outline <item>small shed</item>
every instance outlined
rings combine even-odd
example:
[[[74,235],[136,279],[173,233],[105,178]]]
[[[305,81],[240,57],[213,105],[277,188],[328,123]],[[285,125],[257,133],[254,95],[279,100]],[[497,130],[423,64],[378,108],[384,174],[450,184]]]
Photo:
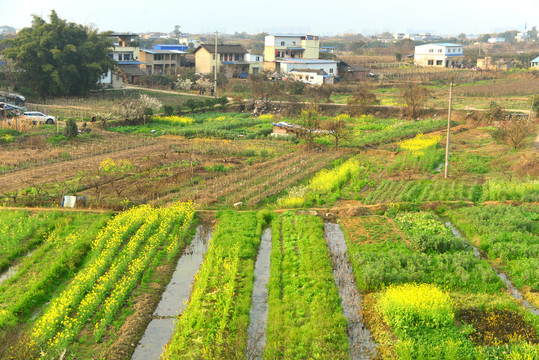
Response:
[[[296,124],[292,124],[285,122],[280,122],[278,123],[272,123],[273,127],[273,131],[272,136],[293,135],[295,135],[304,128]]]

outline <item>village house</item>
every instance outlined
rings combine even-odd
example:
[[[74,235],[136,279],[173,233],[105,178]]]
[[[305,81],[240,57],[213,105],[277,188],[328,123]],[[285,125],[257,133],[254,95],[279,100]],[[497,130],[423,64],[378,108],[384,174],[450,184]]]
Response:
[[[432,44],[420,45],[415,47],[414,59],[414,63],[419,66],[430,66],[451,67],[455,66],[462,61],[464,57],[463,52],[463,46],[458,44],[446,43],[434,43]]]
[[[217,54],[215,54],[215,44],[202,44],[194,50],[195,58],[195,72],[203,74],[208,74],[213,73],[217,62],[217,71],[224,69],[227,77],[240,78],[244,78],[249,74],[257,74],[263,65],[262,61],[251,61],[256,55],[249,54],[241,45],[217,45]]]
[[[333,83],[335,77],[338,76],[337,66],[338,62],[331,60],[323,60],[319,59],[320,51],[320,41],[318,36],[312,35],[295,35],[287,34],[281,35],[274,34],[265,36],[264,63],[264,69],[272,72],[290,76],[290,78],[309,83]]]
[[[534,68],[539,69],[539,57],[536,58],[531,61],[531,67]]]
[[[142,63],[141,68],[152,74],[175,74],[177,70],[182,64],[182,57],[186,54],[184,51],[176,50],[155,50],[145,49],[140,51],[140,59]]]
[[[293,70],[296,75],[295,76],[303,71],[307,71],[312,76],[320,71],[324,72],[323,78],[325,83],[333,83],[334,79],[338,73],[337,66],[338,62],[333,60],[313,59],[280,59],[275,61],[276,65],[276,71],[282,74],[294,75],[292,73]],[[302,81],[307,82],[304,77]]]
[[[116,38],[114,44],[113,51],[110,55],[112,59],[116,61],[117,65],[115,70],[107,74],[102,78],[101,83],[107,87],[118,88],[122,86],[124,82],[132,84],[139,84],[140,78],[148,75],[149,74],[140,68],[143,64],[140,60],[140,47],[137,45],[138,35],[129,33],[115,33],[110,35]],[[122,84],[117,80],[122,79]]]
[[[362,66],[358,65],[350,65],[345,62],[341,60],[338,65],[339,75],[341,79],[352,80],[358,80],[367,78],[374,75],[366,68]]]
[[[502,37],[492,37],[487,40],[487,42],[490,44],[496,44],[505,43],[506,41],[506,39]]]
[[[288,34],[278,35],[265,35],[264,58],[266,62],[273,62],[280,58],[304,58],[317,59],[319,58],[320,46],[319,36],[311,35],[292,35]]]
[[[290,76],[292,80],[301,81],[313,85],[323,85],[324,83],[328,83],[332,84],[334,77],[329,75],[324,70],[320,69],[292,69],[290,72]]]
[[[486,57],[481,59],[477,59],[477,68],[482,70],[505,71],[509,71],[513,67],[514,63],[513,59],[494,59],[491,57]]]

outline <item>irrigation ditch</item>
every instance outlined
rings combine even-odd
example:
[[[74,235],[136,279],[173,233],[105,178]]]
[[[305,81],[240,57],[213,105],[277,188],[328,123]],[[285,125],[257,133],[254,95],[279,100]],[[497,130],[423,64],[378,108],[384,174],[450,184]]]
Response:
[[[347,332],[350,355],[350,360],[364,360],[373,358],[376,354],[376,345],[373,340],[369,331],[362,321],[361,312],[361,297],[359,293],[355,282],[353,270],[348,260],[347,251],[347,247],[344,234],[337,223],[325,223],[325,236],[328,248],[332,259],[334,279],[338,289],[344,316],[348,319]]]
[[[1,273],[0,271],[0,285],[11,278],[16,275],[23,261],[21,259],[20,261],[14,264]],[[32,249],[25,254],[25,257],[28,258],[32,256],[36,250],[37,249]]]
[[[266,331],[268,319],[268,291],[267,286],[270,276],[270,265],[272,245],[271,228],[267,228],[263,233],[258,251],[257,257],[254,270],[254,283],[252,295],[252,300],[250,312],[250,320],[248,330],[248,337],[246,351],[246,358],[250,360],[257,360],[262,358],[266,343]]]
[[[167,286],[147,328],[144,334],[138,344],[131,358],[133,360],[156,360],[160,359],[163,349],[170,340],[175,329],[175,319],[181,315],[185,309],[189,299],[194,278],[203,261],[204,255],[207,251],[212,234],[212,227],[205,225],[199,225],[196,230],[195,236],[188,247],[184,251],[178,262],[170,282]]]

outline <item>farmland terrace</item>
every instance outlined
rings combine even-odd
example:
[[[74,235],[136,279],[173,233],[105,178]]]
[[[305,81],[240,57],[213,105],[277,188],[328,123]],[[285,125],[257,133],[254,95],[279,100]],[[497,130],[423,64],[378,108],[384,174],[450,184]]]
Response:
[[[263,115],[256,117],[246,113],[222,112],[210,111],[177,115],[156,114],[147,124],[87,124],[92,132],[69,139],[58,133],[57,125],[44,125],[23,131],[0,127],[0,359],[61,358],[124,359],[135,357],[174,359],[424,359],[534,359],[539,357],[539,154],[536,147],[537,121],[525,122],[524,135],[517,145],[505,131],[509,123],[462,116],[452,123],[448,178],[445,174],[446,118],[383,118],[372,115],[322,115],[315,111],[294,116]],[[323,124],[344,122],[346,131],[336,148],[333,133],[320,131],[300,136],[271,136],[274,121],[303,122],[310,116]],[[77,196],[75,208],[58,210],[64,196]]]

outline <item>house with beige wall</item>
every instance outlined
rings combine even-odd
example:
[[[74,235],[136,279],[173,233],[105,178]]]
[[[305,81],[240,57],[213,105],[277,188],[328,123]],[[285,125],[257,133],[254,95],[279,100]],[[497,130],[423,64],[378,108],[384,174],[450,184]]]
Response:
[[[153,50],[145,49],[140,51],[141,68],[152,74],[174,74],[181,65],[182,63],[182,57],[184,57],[186,53],[178,50]]]
[[[249,74],[256,74],[264,66],[260,58],[258,60],[250,54],[240,45],[217,45],[217,55],[215,52],[215,44],[202,44],[194,50],[195,58],[195,72],[203,74],[209,74],[213,73],[217,63],[217,71],[224,69],[226,76],[236,78],[245,77]]]

